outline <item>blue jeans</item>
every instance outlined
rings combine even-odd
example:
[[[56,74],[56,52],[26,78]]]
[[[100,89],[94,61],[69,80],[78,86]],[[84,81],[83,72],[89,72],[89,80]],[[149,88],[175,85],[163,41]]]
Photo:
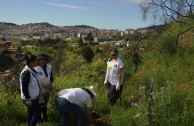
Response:
[[[56,97],[55,100],[55,102],[61,115],[61,117],[60,126],[66,126],[68,125],[68,121],[69,115],[73,116],[77,118],[77,125],[80,126],[86,126],[86,113],[84,111],[79,105],[71,103],[67,100],[64,98]]]
[[[31,107],[27,107],[28,109],[28,126],[36,126],[37,123],[40,117],[40,111],[39,106],[37,98],[36,100],[32,100],[32,106]]]

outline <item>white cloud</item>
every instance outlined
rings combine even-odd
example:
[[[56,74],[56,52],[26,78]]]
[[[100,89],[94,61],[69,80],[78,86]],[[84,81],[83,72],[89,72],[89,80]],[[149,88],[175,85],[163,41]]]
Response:
[[[52,6],[60,7],[72,9],[79,10],[89,10],[89,8],[84,8],[86,7],[72,5],[64,4],[57,3],[47,2],[42,2],[45,4]]]

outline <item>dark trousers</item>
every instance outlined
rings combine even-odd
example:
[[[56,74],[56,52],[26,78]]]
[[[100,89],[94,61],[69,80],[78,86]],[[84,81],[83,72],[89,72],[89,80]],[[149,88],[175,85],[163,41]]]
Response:
[[[45,103],[38,106],[40,106],[40,111],[43,118],[40,119],[40,122],[47,121],[48,121],[47,109],[47,105],[49,100],[49,93],[45,93],[47,94],[43,94],[43,96]]]
[[[123,87],[123,85],[120,86],[120,90],[118,91],[116,91],[116,85],[111,85],[108,81],[107,85],[108,84],[107,88],[108,90],[107,94],[108,100],[111,105],[114,105],[120,97],[121,100],[121,95]]]
[[[37,98],[36,100],[32,100],[32,106],[31,107],[27,107],[28,109],[28,126],[36,126],[37,123],[40,117],[40,111],[38,103],[38,102]]]
[[[71,103],[67,100],[65,98],[61,98],[57,96],[55,99],[55,102],[59,111],[61,115],[61,117],[60,126],[67,126],[68,124],[68,119],[70,115],[76,117],[78,122],[77,123],[78,126],[86,126],[86,114],[82,108],[78,105]]]

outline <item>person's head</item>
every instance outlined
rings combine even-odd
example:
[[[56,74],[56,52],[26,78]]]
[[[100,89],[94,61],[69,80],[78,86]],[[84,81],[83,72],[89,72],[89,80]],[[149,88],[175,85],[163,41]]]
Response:
[[[45,56],[45,58],[48,64],[50,58],[48,54],[44,54]]]
[[[35,55],[26,55],[25,57],[25,61],[26,65],[27,65],[32,68],[36,67],[38,65],[37,58]]]
[[[116,59],[118,55],[118,50],[115,48],[112,49],[110,54],[111,58]]]
[[[92,98],[96,98],[97,97],[96,88],[97,87],[91,86],[87,87],[84,87],[91,93],[89,93],[91,97]]]
[[[39,54],[38,56],[37,54],[38,64],[38,65],[43,66],[47,64],[48,56],[49,55],[43,54]]]

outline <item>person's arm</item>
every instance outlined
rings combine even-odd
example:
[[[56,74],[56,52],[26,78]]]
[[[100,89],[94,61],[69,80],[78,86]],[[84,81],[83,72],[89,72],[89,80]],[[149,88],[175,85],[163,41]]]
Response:
[[[92,108],[88,107],[86,107],[86,110],[88,122],[88,126],[93,126],[92,113],[93,109],[92,111]]]
[[[107,64],[106,73],[104,82],[104,86],[107,87],[107,82],[109,74],[108,67],[108,62]]]
[[[50,79],[50,83],[52,84],[54,79],[52,70],[51,72]]]
[[[30,72],[28,70],[24,71],[21,75],[21,79],[22,91],[26,99],[29,99],[30,97],[28,89],[30,80]]]
[[[122,79],[123,73],[122,75],[123,71],[123,68],[119,68],[118,73],[118,74],[119,79],[118,77],[119,80],[120,85],[122,83]]]
[[[107,87],[107,82],[108,74],[108,70],[107,68],[106,73],[104,83],[104,87]]]
[[[123,76],[123,62],[121,60],[120,63],[118,65],[119,69],[118,70],[118,82],[116,86],[116,89],[117,91],[120,90],[120,86],[122,82]]]
[[[53,81],[54,79],[52,69],[51,71],[50,79],[50,83],[48,87],[51,91],[53,88]]]

